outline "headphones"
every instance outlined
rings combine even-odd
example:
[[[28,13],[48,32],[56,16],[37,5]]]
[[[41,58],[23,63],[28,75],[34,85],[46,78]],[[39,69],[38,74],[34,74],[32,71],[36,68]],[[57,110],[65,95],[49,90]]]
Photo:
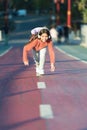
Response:
[[[38,32],[38,37],[40,40],[41,36]],[[48,38],[49,39],[52,37],[49,35]]]
[[[48,38],[50,39],[51,37],[49,34]]]
[[[41,38],[40,34],[38,32],[38,38]]]

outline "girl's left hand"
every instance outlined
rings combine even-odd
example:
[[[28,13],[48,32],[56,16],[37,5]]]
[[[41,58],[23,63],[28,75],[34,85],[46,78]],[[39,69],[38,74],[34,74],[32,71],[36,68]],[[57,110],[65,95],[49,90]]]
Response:
[[[51,70],[52,72],[55,71],[55,66],[53,65],[51,65]]]
[[[27,61],[28,62],[24,61],[24,65],[27,66],[29,66],[29,62]]]

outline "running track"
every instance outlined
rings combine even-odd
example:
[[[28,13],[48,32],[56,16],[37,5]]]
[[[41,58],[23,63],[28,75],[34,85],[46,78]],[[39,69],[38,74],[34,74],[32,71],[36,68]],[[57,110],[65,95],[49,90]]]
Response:
[[[32,59],[32,54],[30,51],[30,67],[25,67],[22,62],[22,47],[17,47],[15,46],[7,53],[4,56],[0,57],[0,130],[87,130],[87,64],[83,63],[82,62],[75,59],[64,54],[55,48],[56,58],[56,71],[51,73],[50,70],[50,66],[48,53],[47,52],[45,68],[46,74],[46,75],[40,77],[36,77],[35,71],[35,67],[34,63]]]

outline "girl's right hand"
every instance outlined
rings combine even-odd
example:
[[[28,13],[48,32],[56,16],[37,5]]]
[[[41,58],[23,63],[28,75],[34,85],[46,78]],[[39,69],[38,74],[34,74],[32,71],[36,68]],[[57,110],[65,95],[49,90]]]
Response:
[[[24,61],[24,64],[25,66],[29,66],[29,62],[28,61]]]
[[[55,66],[53,65],[51,65],[51,71],[55,71]]]

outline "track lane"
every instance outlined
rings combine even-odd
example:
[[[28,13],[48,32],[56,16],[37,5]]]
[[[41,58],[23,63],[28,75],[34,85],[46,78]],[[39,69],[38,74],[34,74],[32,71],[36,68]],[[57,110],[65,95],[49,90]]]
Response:
[[[0,105],[1,103],[0,112],[0,129],[3,130],[25,130],[29,129],[38,130],[53,130],[55,127],[55,130],[83,130],[87,128],[87,105],[86,101],[87,95],[87,64],[80,62],[80,61],[68,56],[56,49],[55,48],[56,58],[56,71],[51,73],[50,70],[49,66],[50,66],[48,53],[47,52],[45,68],[46,75],[40,77],[36,77],[35,71],[35,67],[34,63],[32,59],[32,55],[30,52],[30,63],[31,63],[30,67],[24,67],[23,63],[22,62],[22,47],[15,47],[11,50],[5,55],[1,57],[0,58],[0,71],[1,69],[0,78]],[[45,117],[41,117],[40,112],[40,107],[41,105],[46,112],[47,111],[49,110],[45,108],[51,108],[52,112],[53,116],[52,114],[51,116],[49,112],[49,119],[45,118],[47,113],[45,112]],[[42,83],[46,85],[45,87],[39,88],[37,86],[38,83]]]

